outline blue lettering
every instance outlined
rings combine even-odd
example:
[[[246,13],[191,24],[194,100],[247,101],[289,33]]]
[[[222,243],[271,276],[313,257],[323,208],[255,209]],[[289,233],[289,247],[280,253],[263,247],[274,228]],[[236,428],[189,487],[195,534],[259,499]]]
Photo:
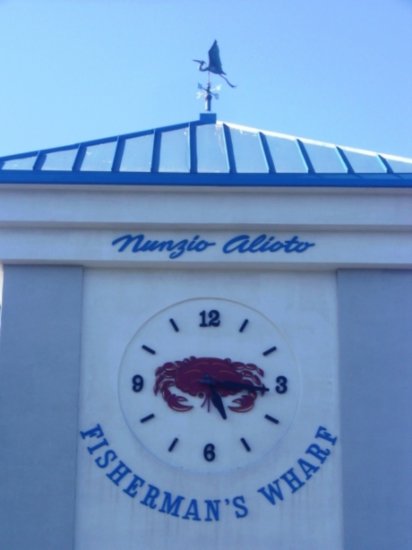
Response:
[[[199,235],[196,235],[189,243],[187,247],[187,251],[192,251],[201,252],[205,250],[210,246],[213,246],[217,243],[213,242],[209,242],[204,240],[199,240]]]
[[[115,485],[119,486],[120,482],[130,473],[131,473],[131,469],[125,464],[121,461],[119,459],[119,462],[115,469],[106,475]]]
[[[177,241],[172,239],[158,240],[146,239],[145,234],[141,233],[136,235],[126,234],[116,238],[111,242],[112,246],[117,246],[117,252],[123,252],[128,249],[133,253],[144,252],[168,252],[169,259],[176,259],[188,252],[195,252],[199,253],[203,252],[208,248],[216,245],[216,242],[201,239],[199,235],[195,235],[190,239],[184,239]],[[315,246],[315,243],[300,241],[297,235],[287,240],[283,241],[276,240],[276,236],[270,236],[263,234],[253,237],[247,234],[241,234],[233,237],[226,242],[222,248],[223,253],[228,254],[235,252],[242,254],[247,253],[274,253],[282,250],[286,253],[303,253],[309,248]]]
[[[187,251],[193,251],[193,250],[197,251],[197,247],[199,243],[197,243],[198,239],[200,238],[199,235],[195,235],[192,239],[188,244],[187,249]],[[205,241],[200,241],[203,242]]]
[[[281,476],[282,479],[287,483],[290,488],[292,493],[294,493],[302,487],[305,483],[299,479],[299,478],[294,471],[292,467],[286,473]]]
[[[272,251],[271,247],[273,242],[274,238],[272,235],[270,238],[269,236],[261,247],[261,252],[265,252]],[[282,245],[281,246],[282,248]]]
[[[174,242],[170,240],[168,241],[162,241],[162,242],[155,240],[147,240],[147,241],[143,243],[143,244],[136,252],[140,251],[145,252],[147,251],[152,252],[157,250],[162,251],[166,250],[169,251],[173,250],[174,244]],[[135,251],[134,248],[133,251]]]
[[[296,235],[293,238],[286,241],[285,240],[285,245],[284,249],[286,253],[290,253],[296,251],[296,247],[299,242]]]
[[[197,500],[195,499],[191,499],[187,510],[185,515],[181,518],[186,519],[191,519],[194,521],[201,521],[199,514]]]
[[[319,467],[315,466],[309,462],[303,459],[298,459],[298,463],[306,477],[306,480],[310,479],[314,473],[316,473],[319,469]]]
[[[292,239],[285,241],[285,243],[284,248],[286,253],[296,252],[299,253],[305,252],[309,247],[315,246],[315,243],[304,242],[300,242],[298,238],[299,237],[295,235]]]
[[[160,490],[156,487],[150,484],[149,485],[148,490],[145,496],[140,502],[144,505],[154,509],[156,508],[156,504],[155,501],[158,497],[160,494]]]
[[[284,497],[279,481],[282,480],[290,487],[292,495],[305,485],[306,481],[312,478],[313,475],[319,471],[320,466],[314,464],[310,461],[300,457],[297,461],[297,465],[302,473],[305,477],[305,482],[299,477],[292,467],[288,470],[278,479],[257,490],[274,506],[279,501],[283,501]],[[305,452],[318,460],[322,465],[331,453],[331,449],[323,448],[319,444],[313,443],[307,448]],[[314,437],[327,441],[330,445],[335,445],[337,441],[337,437],[332,435],[325,427],[319,426]]]
[[[199,235],[195,235],[191,240],[187,239],[183,239],[179,241],[175,241],[171,239],[162,241],[156,240],[146,239],[144,234],[135,235],[127,234],[117,238],[112,241],[112,246],[118,245],[118,252],[124,252],[133,243],[131,250],[132,253],[145,252],[161,252],[166,251],[170,253],[169,256],[170,259],[175,259],[187,252],[202,252],[209,247],[217,245],[216,243],[211,241],[201,240]]]
[[[296,247],[296,252],[300,253],[304,252],[309,248],[315,246],[315,243],[303,242],[299,243],[298,243]]]
[[[317,431],[315,437],[317,438],[321,438],[329,442],[333,445],[335,445],[337,440],[337,437],[333,437],[327,430],[325,427],[320,426]]]
[[[330,454],[330,450],[326,449],[322,449],[319,445],[315,444],[312,444],[307,448],[306,453],[310,454],[316,458],[322,463],[324,463],[327,458]]]
[[[205,500],[206,508],[206,517],[205,521],[219,521],[220,511],[219,506],[220,508],[220,500]]]
[[[118,249],[118,252],[122,252],[134,241],[136,241],[132,251],[137,252],[141,243],[144,239],[144,235],[140,234],[140,235],[133,236],[129,234],[130,235],[124,235],[112,241],[112,246],[114,246],[119,243],[123,241],[124,241],[123,245]]]
[[[111,462],[112,462],[117,459],[117,455],[113,450],[109,449],[101,456],[95,459],[95,462],[98,467],[102,469],[106,468],[109,464]]]
[[[235,498],[234,496],[232,503],[235,508],[236,508],[235,513],[236,518],[240,519],[246,517],[248,514],[248,509],[246,505],[245,504],[245,498],[242,496],[236,496]]]
[[[172,246],[172,250],[174,250],[169,256],[169,258],[174,259],[179,257],[185,253],[187,244],[189,242],[186,240],[182,240]]]
[[[279,241],[274,242],[276,243],[271,244],[269,248],[267,249],[271,252],[276,252],[283,248],[284,248],[284,243],[283,243]]]
[[[267,241],[267,237],[264,233],[254,239],[250,244],[248,250],[249,252],[253,253],[262,251],[262,245]]]
[[[251,236],[246,234],[242,234],[232,238],[224,244],[222,249],[225,254],[236,252],[243,254],[246,253],[264,253],[268,252],[273,253],[283,249],[284,253],[290,253],[294,252],[299,253],[305,252],[309,248],[316,245],[315,243],[301,242],[296,234],[290,239],[283,242],[276,240],[274,236],[267,236],[266,234],[262,234],[256,237],[252,240]]]
[[[283,501],[283,494],[281,489],[279,485],[279,480],[277,479],[265,487],[261,487],[258,491],[273,505],[277,504],[276,503],[276,499]]]
[[[103,440],[98,443],[94,446],[90,447],[87,447],[88,452],[92,455],[95,451],[104,446],[108,446],[108,441],[104,438]]]
[[[103,437],[104,434],[102,429],[100,425],[98,423],[95,427],[83,432],[80,432],[81,437],[84,439],[87,437],[99,437],[97,438]]]
[[[136,475],[133,475],[133,478],[128,487],[122,491],[125,493],[132,498],[133,498],[137,495],[138,491],[138,489],[144,485],[145,484],[145,480]]]
[[[211,522],[221,521],[221,513],[222,499],[206,499],[202,501],[193,498],[188,501],[183,495],[174,496],[170,493],[148,483],[140,501],[141,504],[153,510],[187,520]],[[109,444],[100,425],[96,424],[95,426],[79,433],[83,439],[98,439],[96,443],[87,447],[88,453],[92,455],[98,455],[98,450],[103,449],[101,455],[93,460],[99,468],[104,469],[111,465],[112,470],[105,474],[116,486],[120,486],[126,477],[130,476],[123,492],[131,498],[136,497],[142,487],[146,485],[146,481],[137,475],[123,462],[118,457],[114,450],[107,448]],[[286,483],[292,494],[298,491],[320,469],[320,465],[315,465],[306,458],[298,458],[295,468],[291,468],[277,479],[257,490],[273,507],[286,497],[283,492]],[[237,496],[231,499],[223,499],[226,505],[232,505],[235,518],[245,518],[249,512],[244,496]],[[316,458],[322,465],[331,453],[331,450],[316,443],[312,443],[304,452]],[[334,447],[338,438],[330,433],[325,427],[319,426],[315,434],[316,438],[325,441]],[[253,241],[252,245],[256,247],[261,246],[262,238],[259,242]],[[266,246],[271,246],[275,245],[273,238]],[[193,240],[193,246],[197,247],[200,241]],[[182,512],[183,501],[186,501],[186,505]],[[203,506],[199,512],[199,501]],[[305,482],[300,476],[305,476]]]
[[[223,247],[223,253],[227,254],[231,253],[237,250],[238,252],[243,253],[247,252],[247,246],[249,242],[249,235],[239,235],[229,240]]]
[[[159,512],[166,513],[171,515],[175,517],[179,517],[179,511],[181,504],[185,498],[185,497],[178,495],[173,501],[171,493],[164,491],[164,497],[162,505],[159,510]]]

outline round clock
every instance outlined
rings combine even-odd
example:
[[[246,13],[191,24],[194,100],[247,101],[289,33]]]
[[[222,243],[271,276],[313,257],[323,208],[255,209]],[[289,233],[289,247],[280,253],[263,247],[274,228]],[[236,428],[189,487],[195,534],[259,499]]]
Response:
[[[294,419],[299,399],[300,384],[298,368],[288,345],[276,326],[258,311],[236,302],[222,299],[200,298],[180,302],[154,315],[139,329],[129,344],[122,359],[119,376],[119,397],[127,424],[142,446],[154,455],[170,465],[198,472],[220,472],[247,466],[271,452],[276,452],[277,443],[284,436]]]

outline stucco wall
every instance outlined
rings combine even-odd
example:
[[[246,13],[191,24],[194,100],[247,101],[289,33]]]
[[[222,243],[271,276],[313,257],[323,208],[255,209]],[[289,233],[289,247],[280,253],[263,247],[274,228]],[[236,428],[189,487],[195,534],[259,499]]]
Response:
[[[5,550],[42,549],[71,549],[73,545],[75,498],[78,398],[82,302],[82,269],[75,267],[22,266],[5,266],[0,353],[0,426],[1,439],[0,470],[0,548]]]
[[[362,270],[358,271],[341,271],[338,275],[338,294],[342,439],[343,468],[344,538],[346,550],[406,550],[412,547],[412,505],[410,497],[412,454],[412,422],[411,407],[412,385],[412,271]]]

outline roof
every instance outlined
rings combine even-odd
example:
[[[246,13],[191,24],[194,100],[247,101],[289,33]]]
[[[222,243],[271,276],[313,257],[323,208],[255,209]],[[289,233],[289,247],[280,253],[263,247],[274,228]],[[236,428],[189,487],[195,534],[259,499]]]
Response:
[[[50,183],[134,185],[140,184],[221,185],[291,185],[412,187],[412,159],[351,148],[218,121],[214,113],[204,113],[195,121],[65,146],[9,156],[0,158],[0,183]]]

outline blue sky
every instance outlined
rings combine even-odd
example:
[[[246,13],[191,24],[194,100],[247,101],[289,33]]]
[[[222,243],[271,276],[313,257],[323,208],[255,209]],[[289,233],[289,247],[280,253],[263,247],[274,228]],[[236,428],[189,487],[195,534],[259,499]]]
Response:
[[[412,0],[68,0],[0,0],[0,46],[1,66],[0,105],[0,156],[95,139],[197,119],[204,103],[196,98],[198,82],[206,83],[205,73],[200,73],[192,58],[207,59],[207,52],[214,39],[218,39],[224,70],[238,88],[232,90],[218,77],[213,78],[214,84],[223,84],[214,108],[220,120],[356,147],[412,157],[411,123],[412,119]]]

